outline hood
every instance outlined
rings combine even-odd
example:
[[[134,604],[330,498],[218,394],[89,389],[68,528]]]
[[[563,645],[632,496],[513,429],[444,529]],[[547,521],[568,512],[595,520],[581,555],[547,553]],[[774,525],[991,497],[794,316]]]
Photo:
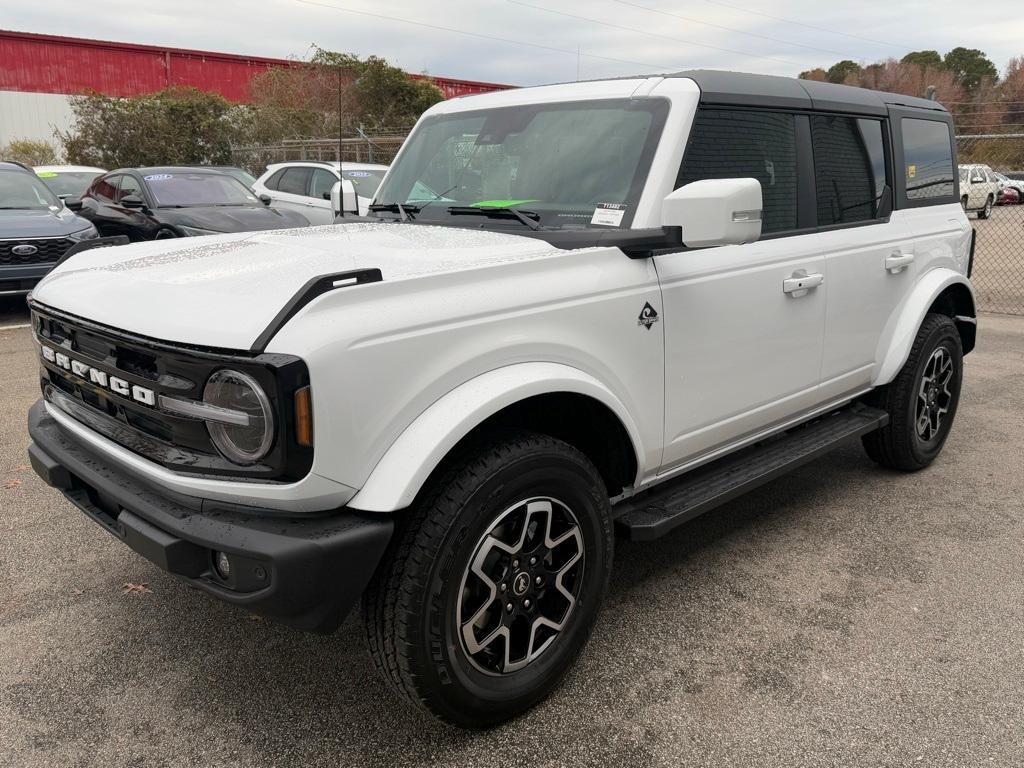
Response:
[[[279,210],[261,204],[257,206],[199,206],[176,209],[172,208],[157,208],[154,215],[161,223],[190,227],[224,233],[247,232],[291,228],[308,224],[308,219],[297,212]]]
[[[160,340],[228,349],[247,350],[298,290],[315,277],[362,268],[380,268],[385,282],[554,255],[561,252],[543,240],[490,231],[408,224],[352,223],[271,232],[162,240],[81,252],[48,274],[33,291],[33,299],[47,306],[109,326]]]
[[[0,239],[23,239],[65,236],[91,227],[91,223],[64,208],[55,211],[50,209],[19,210],[0,210]]]

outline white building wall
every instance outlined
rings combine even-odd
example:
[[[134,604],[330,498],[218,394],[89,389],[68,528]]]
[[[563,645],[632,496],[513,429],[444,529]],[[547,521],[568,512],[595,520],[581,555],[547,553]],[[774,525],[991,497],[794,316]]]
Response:
[[[0,91],[0,147],[15,139],[27,139],[47,141],[57,147],[60,154],[61,145],[54,135],[56,129],[67,131],[73,122],[69,96],[56,94],[4,91]]]

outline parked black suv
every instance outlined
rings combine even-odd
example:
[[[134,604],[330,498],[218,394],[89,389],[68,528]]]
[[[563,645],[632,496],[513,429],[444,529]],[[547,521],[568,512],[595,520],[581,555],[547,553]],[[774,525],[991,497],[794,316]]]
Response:
[[[99,237],[95,227],[66,208],[60,199],[30,170],[19,163],[0,161],[0,295],[28,292],[54,265],[69,248],[81,241]]]

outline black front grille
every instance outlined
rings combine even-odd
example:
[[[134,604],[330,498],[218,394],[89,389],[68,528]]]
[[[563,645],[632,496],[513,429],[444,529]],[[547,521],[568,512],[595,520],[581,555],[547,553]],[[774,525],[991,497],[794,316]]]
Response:
[[[279,436],[269,454],[257,465],[241,468],[222,457],[212,443],[204,421],[188,418],[121,396],[41,356],[43,398],[63,412],[120,445],[166,467],[180,471],[210,475],[228,475],[267,480],[297,479],[307,473],[312,462],[312,449],[296,445],[291,437],[293,416],[292,392],[309,383],[305,365],[295,357],[279,355],[252,355],[182,347],[130,335],[48,310],[33,302],[33,324],[38,342],[81,363],[155,392],[158,404],[160,395],[189,400],[202,400],[205,382],[216,369],[229,367],[249,374],[259,382],[275,407]]]
[[[14,240],[0,240],[0,266],[31,265],[56,262],[73,245],[73,241],[67,238],[45,239],[36,239],[29,238]],[[30,248],[37,249],[30,253],[15,253],[20,250],[26,250]]]

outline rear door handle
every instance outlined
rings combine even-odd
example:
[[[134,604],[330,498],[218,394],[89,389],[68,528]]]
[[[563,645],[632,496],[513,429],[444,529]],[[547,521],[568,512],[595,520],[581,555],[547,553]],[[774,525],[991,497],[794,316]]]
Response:
[[[808,291],[821,285],[824,281],[824,275],[821,273],[808,274],[805,270],[798,270],[789,278],[784,279],[783,284],[783,292],[794,298],[798,298],[806,295]]]
[[[892,274],[897,274],[902,271],[914,261],[914,254],[903,254],[897,250],[885,259],[885,268]]]

